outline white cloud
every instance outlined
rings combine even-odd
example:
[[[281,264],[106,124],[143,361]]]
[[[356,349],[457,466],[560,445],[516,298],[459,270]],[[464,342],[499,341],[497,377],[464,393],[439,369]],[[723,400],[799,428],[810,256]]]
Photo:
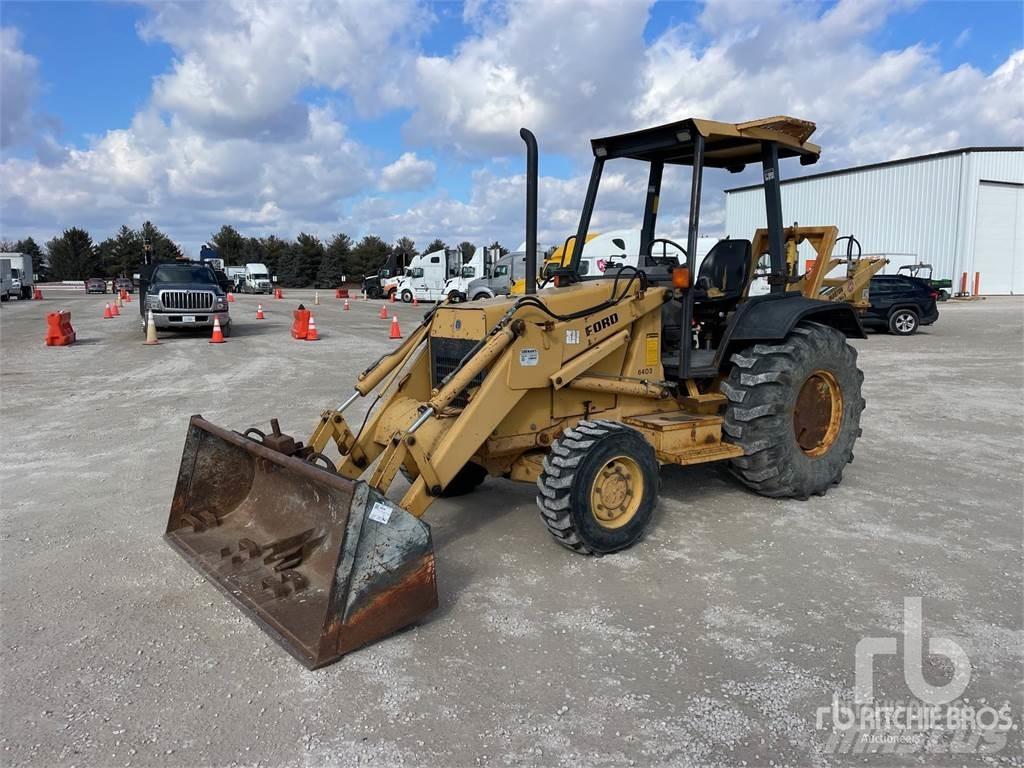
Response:
[[[732,121],[785,113],[815,121],[820,129],[815,139],[824,145],[823,163],[831,166],[870,162],[976,143],[1016,144],[1024,132],[1024,71],[1019,50],[990,76],[968,64],[950,72],[943,71],[934,51],[921,45],[881,52],[870,47],[863,36],[884,22],[899,6],[883,1],[844,0],[822,15],[809,14],[805,5],[710,3],[700,17],[699,29],[671,29],[656,40],[647,53],[646,88],[635,112],[641,124],[694,115]]]
[[[414,152],[407,152],[401,155],[399,159],[381,169],[378,184],[379,188],[384,191],[414,190],[421,189],[431,185],[434,181],[436,170],[435,164],[431,160],[420,159]]]
[[[643,31],[647,21],[647,3],[567,2],[546,1],[511,3],[487,14],[501,23],[478,21],[478,31],[460,43],[450,56],[421,56],[416,62],[412,96],[416,109],[403,134],[409,142],[450,148],[460,153],[478,156],[519,151],[518,128],[528,126],[542,138],[542,148],[579,152],[586,137],[629,124],[630,103],[643,74]]]
[[[0,27],[0,148],[19,146],[33,147],[41,162],[49,164],[60,162],[64,154],[54,135],[58,125],[55,118],[39,113],[34,106],[40,89],[38,60],[21,49],[20,33],[13,27]]]
[[[171,72],[156,79],[153,96],[155,104],[209,134],[273,140],[290,137],[304,129],[307,105],[300,96],[306,87],[348,92],[363,113],[374,114],[401,103],[401,84],[412,61],[412,44],[426,23],[427,15],[410,0],[392,0],[370,6],[361,0],[334,2],[295,0],[286,3],[221,0],[207,3],[190,2],[157,4],[154,17],[141,28],[147,38],[164,40],[179,50]]]

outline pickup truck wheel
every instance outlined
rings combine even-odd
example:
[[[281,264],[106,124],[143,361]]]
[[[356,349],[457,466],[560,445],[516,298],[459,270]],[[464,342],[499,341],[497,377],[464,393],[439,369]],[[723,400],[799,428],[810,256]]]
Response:
[[[891,313],[888,324],[889,331],[895,335],[904,336],[912,335],[917,332],[919,325],[918,315],[914,310],[906,308],[900,308]]]
[[[231,323],[232,322],[228,321],[221,326],[221,330],[223,337],[227,338],[231,336]]]
[[[403,290],[401,294],[401,299],[403,303],[411,303],[413,299],[413,295],[411,291],[407,290]]]

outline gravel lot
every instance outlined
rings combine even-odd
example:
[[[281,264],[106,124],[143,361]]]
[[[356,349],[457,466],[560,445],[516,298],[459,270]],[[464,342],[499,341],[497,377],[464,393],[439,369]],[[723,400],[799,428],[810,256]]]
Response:
[[[939,323],[908,339],[874,334],[858,346],[868,405],[855,459],[839,488],[806,502],[769,500],[752,495],[715,468],[665,468],[660,506],[648,537],[628,552],[599,559],[576,556],[553,544],[537,517],[532,487],[491,479],[476,494],[435,504],[428,513],[437,551],[440,607],[426,622],[317,672],[306,672],[161,541],[190,413],[239,430],[278,416],[284,430],[304,439],[321,410],[346,396],[356,373],[392,346],[377,302],[354,302],[350,313],[326,293],[316,315],[321,341],[303,344],[289,338],[290,311],[313,292],[287,291],[284,301],[242,296],[232,307],[234,333],[226,345],[209,345],[202,336],[168,335],[159,347],[144,347],[135,303],[119,319],[101,320],[104,297],[53,293],[42,302],[9,302],[0,309],[2,620],[2,761],[4,765],[314,766],[385,765],[1023,765],[1019,727],[994,754],[833,754],[815,712],[854,687],[854,647],[863,637],[900,637],[904,597],[923,597],[924,637],[954,637],[973,665],[964,700],[997,706],[1008,699],[1017,726],[1022,714],[1022,456],[1024,452],[1024,301],[1009,299],[942,305]],[[909,698],[900,654],[875,661],[875,694],[884,698]],[[44,347],[45,312],[69,307],[80,342],[69,348]],[[941,657],[927,657],[923,675],[937,686],[951,674]],[[395,305],[404,328],[411,329],[423,308]],[[269,319],[252,319],[259,299]]]

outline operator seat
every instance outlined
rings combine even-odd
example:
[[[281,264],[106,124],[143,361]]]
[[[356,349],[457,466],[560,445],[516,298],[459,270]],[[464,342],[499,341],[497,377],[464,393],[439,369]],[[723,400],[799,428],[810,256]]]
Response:
[[[750,240],[726,238],[717,242],[703,259],[694,286],[694,317],[697,321],[732,311],[740,301],[750,280],[751,262],[751,244]]]

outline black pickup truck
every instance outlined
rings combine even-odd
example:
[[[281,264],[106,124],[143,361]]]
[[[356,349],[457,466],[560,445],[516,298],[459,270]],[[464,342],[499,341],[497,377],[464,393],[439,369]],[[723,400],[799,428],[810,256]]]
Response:
[[[139,303],[144,332],[149,310],[153,312],[154,323],[158,330],[177,329],[211,328],[218,319],[224,337],[230,336],[230,318],[226,293],[219,284],[213,269],[205,263],[199,262],[176,261],[158,263],[144,266],[140,271],[140,293],[143,299]]]

